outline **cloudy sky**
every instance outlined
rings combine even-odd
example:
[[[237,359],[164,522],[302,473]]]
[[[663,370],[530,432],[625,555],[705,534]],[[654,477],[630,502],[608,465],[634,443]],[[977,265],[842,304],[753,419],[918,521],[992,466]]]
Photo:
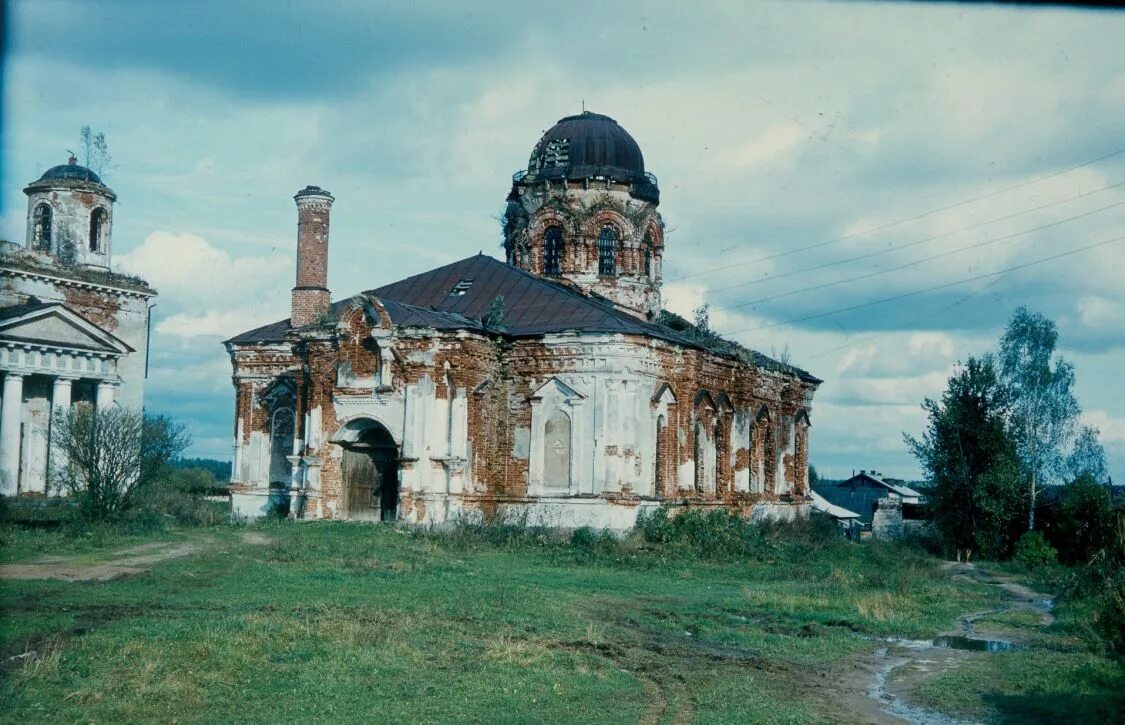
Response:
[[[233,403],[230,370],[220,339],[287,316],[296,238],[294,192],[310,183],[335,194],[329,280],[337,298],[482,251],[500,257],[498,216],[511,181],[544,129],[585,107],[614,117],[637,139],[662,188],[662,211],[668,225],[665,292],[668,307],[683,314],[710,302],[714,327],[765,353],[781,353],[825,380],[814,405],[812,462],[828,476],[868,467],[908,478],[919,473],[901,439],[922,429],[921,399],[939,395],[955,362],[991,349],[1014,309],[1023,304],[1058,321],[1063,354],[1076,365],[1086,420],[1100,427],[1115,479],[1125,483],[1125,291],[1125,201],[1125,12],[950,4],[608,2],[497,3],[247,2],[10,2],[4,63],[0,237],[23,241],[26,203],[21,186],[65,158],[84,124],[106,132],[115,164],[104,177],[119,195],[114,226],[115,266],[145,276],[159,289],[147,405],[185,420],[195,437],[192,454],[229,459]]]

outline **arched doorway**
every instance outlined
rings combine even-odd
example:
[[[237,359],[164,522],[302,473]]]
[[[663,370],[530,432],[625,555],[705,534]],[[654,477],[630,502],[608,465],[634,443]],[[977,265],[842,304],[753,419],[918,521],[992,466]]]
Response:
[[[343,448],[342,469],[342,492],[341,508],[344,518],[355,520],[396,521],[399,495],[398,447],[388,430],[376,421],[368,419],[357,419],[349,422],[333,440]]]

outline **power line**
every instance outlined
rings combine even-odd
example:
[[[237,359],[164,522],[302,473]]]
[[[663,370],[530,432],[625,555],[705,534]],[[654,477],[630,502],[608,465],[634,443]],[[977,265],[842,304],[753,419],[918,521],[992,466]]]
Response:
[[[1054,201],[999,217],[926,237],[915,241],[878,250],[860,255],[843,258],[758,279],[717,288],[710,290],[711,294],[782,279],[809,272],[871,258],[914,247],[932,241],[1018,217],[1030,213],[1120,187],[1125,185],[1125,180],[1099,189],[1064,199]],[[1062,220],[1059,223],[1081,218],[1119,205],[1111,204],[1109,206]]]
[[[808,359],[818,359],[833,353],[875,340],[886,336],[899,330],[889,330],[822,351],[808,357]],[[1006,275],[999,275],[986,285],[960,298],[951,304],[942,307],[932,313],[922,316],[924,318],[947,312],[976,296],[1000,282]]]
[[[1125,240],[1125,234],[1114,238],[1011,267],[995,272],[975,276],[943,284],[899,294],[877,300],[815,314],[751,328],[738,329],[725,334],[731,335],[762,330],[780,326],[784,326],[865,308],[955,286],[977,280],[993,277],[1058,259],[1120,241]]]
[[[931,261],[974,249],[980,248],[1036,232],[1095,214],[1116,207],[1125,205],[1125,199],[1102,208],[1071,217],[1010,234],[957,248],[919,259],[894,267],[878,270],[865,274],[777,294],[725,307],[716,308],[716,312],[742,308],[763,302],[775,300],[811,291],[815,291],[855,281],[863,280],[916,266]]]
[[[742,266],[761,262],[831,245],[850,239],[915,221],[977,201],[989,198],[1050,179],[1125,153],[1125,147],[1078,164],[990,192],[947,205],[912,216],[872,227],[811,245],[788,250],[741,262],[734,262],[721,267],[667,279],[671,282],[707,275],[734,266]]]

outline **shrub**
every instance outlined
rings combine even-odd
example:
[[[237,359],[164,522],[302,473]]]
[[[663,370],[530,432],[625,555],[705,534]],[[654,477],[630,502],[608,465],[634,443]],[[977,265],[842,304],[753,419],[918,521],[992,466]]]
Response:
[[[1063,562],[1068,564],[1085,563],[1097,552],[1111,545],[1114,537],[1114,514],[1109,489],[1089,476],[1082,476],[1064,487],[1057,517],[1051,538]]]
[[[1118,567],[1114,573],[1106,579],[1096,600],[1096,606],[1094,614],[1094,629],[1104,641],[1110,650],[1120,655],[1125,655],[1125,571]]]
[[[227,522],[230,518],[229,505],[224,502],[211,501],[206,498],[215,487],[214,478],[209,471],[201,469],[169,469],[164,471],[145,496],[141,509],[150,515],[168,518],[183,526],[212,526]]]
[[[1014,556],[1015,561],[1021,566],[1029,570],[1033,570],[1057,563],[1057,552],[1040,531],[1031,531],[1024,534],[1017,543]]]
[[[78,503],[80,515],[88,521],[106,521],[119,518],[142,501],[169,461],[186,448],[190,440],[182,425],[163,416],[148,415],[141,411],[112,406],[99,410],[83,403],[56,413],[53,420],[52,451],[50,478],[53,488],[70,492]]]
[[[616,553],[619,547],[620,542],[614,534],[607,530],[597,530],[590,527],[581,527],[572,532],[570,538],[570,545],[578,550],[593,553]]]
[[[708,558],[723,559],[752,556],[766,547],[762,531],[759,527],[744,519],[736,512],[724,508],[716,509],[686,509],[671,517],[668,508],[663,507],[649,513],[643,513],[638,518],[637,528],[647,542],[685,551]]]

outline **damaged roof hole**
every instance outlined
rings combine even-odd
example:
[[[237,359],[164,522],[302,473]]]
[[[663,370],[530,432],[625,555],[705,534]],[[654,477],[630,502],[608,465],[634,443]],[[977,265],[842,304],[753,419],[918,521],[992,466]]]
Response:
[[[464,296],[472,284],[473,280],[471,279],[463,279],[457,283],[451,291],[449,296],[454,297]]]

